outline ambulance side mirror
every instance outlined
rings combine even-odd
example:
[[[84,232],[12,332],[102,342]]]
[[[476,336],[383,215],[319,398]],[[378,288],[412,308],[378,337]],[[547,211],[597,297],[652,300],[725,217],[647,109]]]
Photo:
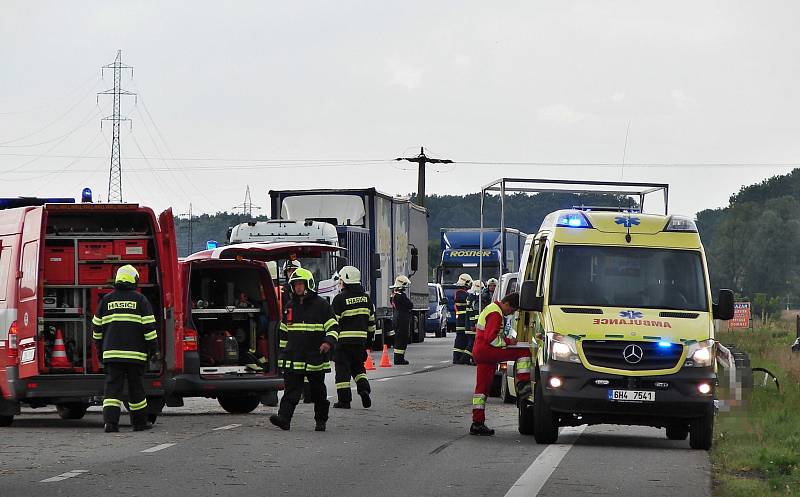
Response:
[[[717,303],[712,304],[713,318],[726,321],[732,319],[734,315],[734,294],[732,290],[726,289],[720,289],[718,293]]]
[[[525,311],[541,312],[543,309],[543,296],[536,296],[537,287],[536,282],[531,280],[527,280],[522,283],[520,291],[520,310]]]

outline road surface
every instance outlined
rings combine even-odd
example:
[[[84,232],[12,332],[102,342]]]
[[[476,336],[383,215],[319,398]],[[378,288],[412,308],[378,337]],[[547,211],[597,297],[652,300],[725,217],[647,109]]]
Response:
[[[248,415],[228,415],[212,399],[188,399],[183,408],[167,408],[152,431],[133,434],[126,423],[119,434],[103,434],[100,410],[93,407],[82,421],[60,420],[53,409],[26,410],[11,427],[0,429],[0,496],[59,495],[90,497],[162,495],[167,496],[405,496],[530,496],[711,496],[710,466],[707,452],[689,450],[688,442],[668,441],[661,429],[602,426],[563,429],[557,445],[543,446],[516,431],[516,408],[493,398],[487,405],[487,423],[498,432],[493,438],[468,436],[474,367],[450,365],[452,337],[411,345],[407,356],[412,365],[380,369],[369,374],[373,390],[373,408],[363,410],[356,395],[351,410],[332,410],[327,432],[314,432],[313,406],[300,404],[289,433],[271,426],[267,417],[277,409],[263,406]],[[333,375],[327,375],[328,392],[334,402]]]

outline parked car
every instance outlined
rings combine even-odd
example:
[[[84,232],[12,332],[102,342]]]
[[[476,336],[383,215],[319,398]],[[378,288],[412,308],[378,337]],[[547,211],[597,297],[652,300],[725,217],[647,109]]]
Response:
[[[425,322],[425,329],[427,333],[434,333],[434,337],[444,337],[446,336],[449,313],[446,296],[441,285],[434,283],[429,283],[428,286],[429,295],[428,300],[428,310]]]

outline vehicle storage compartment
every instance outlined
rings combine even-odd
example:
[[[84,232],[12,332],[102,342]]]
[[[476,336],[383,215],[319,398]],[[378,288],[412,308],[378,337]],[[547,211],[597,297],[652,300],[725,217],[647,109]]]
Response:
[[[262,372],[245,367],[256,362],[258,357],[263,356],[269,363],[268,318],[264,302],[264,293],[261,280],[262,272],[253,266],[241,267],[226,266],[204,267],[196,264],[190,275],[190,289],[191,319],[198,336],[198,351],[200,358],[200,375],[213,376],[224,374],[257,374]]]
[[[118,267],[130,263],[140,272],[139,292],[145,295],[153,306],[159,336],[163,333],[161,306],[161,292],[158,279],[156,246],[151,218],[142,212],[82,212],[53,210],[47,212],[42,274],[43,292],[43,324],[37,344],[36,360],[40,371],[46,374],[102,374],[102,365],[98,359],[92,335],[92,318],[102,297],[113,290],[113,279]],[[147,372],[158,372],[161,365],[149,364]],[[163,352],[164,340],[160,337]]]

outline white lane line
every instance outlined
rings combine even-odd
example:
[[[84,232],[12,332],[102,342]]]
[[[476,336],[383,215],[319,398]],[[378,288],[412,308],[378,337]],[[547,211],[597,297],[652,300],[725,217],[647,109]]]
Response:
[[[433,365],[428,365],[423,367],[425,368],[423,369],[430,369],[434,367]]]
[[[439,362],[442,364],[450,363],[452,361],[448,360],[444,360]]]
[[[41,480],[40,482],[46,483],[62,481],[63,480],[82,475],[80,474],[88,473],[88,470],[71,470],[71,471],[49,478]]]
[[[413,372],[406,372],[402,373],[402,375],[410,375],[415,373]]]
[[[567,443],[553,444],[548,446],[533,462],[529,467],[513,485],[505,495],[505,497],[536,497],[561,461],[569,451],[574,443],[587,426],[565,427],[560,431],[559,438],[570,436],[571,440]]]
[[[375,380],[378,382],[383,382],[388,381],[392,379],[391,377],[386,377],[388,378],[382,378]]]
[[[229,424],[231,425],[227,425],[215,428],[211,431],[228,430],[232,429],[242,426],[241,424]]]
[[[143,453],[151,453],[159,451],[173,446],[177,444],[174,443],[163,443],[165,444],[160,444],[150,448],[140,451]]]

